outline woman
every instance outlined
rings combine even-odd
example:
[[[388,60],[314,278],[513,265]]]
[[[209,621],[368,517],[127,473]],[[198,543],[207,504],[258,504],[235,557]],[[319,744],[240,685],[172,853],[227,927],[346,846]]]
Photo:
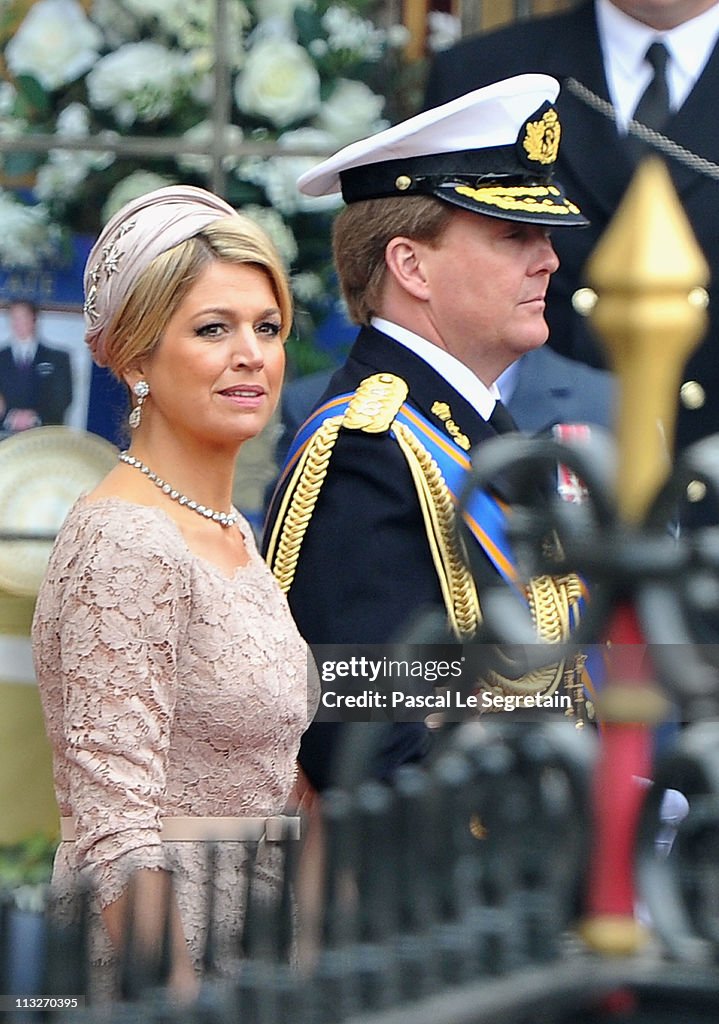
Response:
[[[57,852],[53,882],[60,909],[69,910],[80,879],[90,882],[102,922],[92,939],[97,993],[112,994],[112,974],[125,938],[128,906],[132,903],[135,928],[150,952],[160,944],[161,898],[172,871],[170,986],[184,998],[195,993],[210,904],[205,836],[222,840],[216,847],[214,940],[226,949],[241,927],[249,851],[257,849],[252,883],[270,894],[279,885],[279,851],[263,820],[282,814],[294,782],[299,741],[317,700],[307,687],[307,652],[275,583],[256,550],[249,526],[230,504],[237,450],[268,423],[279,398],[292,311],[287,278],[271,242],[257,225],[205,190],[179,186],[160,189],[128,204],[110,220],[90,254],[85,273],[86,338],[96,362],[125,382],[131,394],[131,443],[107,477],[71,508],[56,541],[36,607],[33,632],[35,667],[54,756],[55,785],[64,839]],[[128,896],[130,877],[138,898]]]

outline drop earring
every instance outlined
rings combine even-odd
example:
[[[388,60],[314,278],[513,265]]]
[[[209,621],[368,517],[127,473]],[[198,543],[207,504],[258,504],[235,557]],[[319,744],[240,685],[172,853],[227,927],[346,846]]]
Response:
[[[143,405],[150,392],[150,387],[146,380],[142,379],[133,384],[132,390],[137,399],[137,404],[132,410],[129,416],[128,421],[131,428],[135,429],[140,425]]]

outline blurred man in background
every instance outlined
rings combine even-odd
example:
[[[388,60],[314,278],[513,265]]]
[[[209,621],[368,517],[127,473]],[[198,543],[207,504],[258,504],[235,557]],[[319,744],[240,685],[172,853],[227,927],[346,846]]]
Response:
[[[66,412],[72,401],[72,379],[69,353],[45,344],[37,334],[37,307],[30,300],[18,300],[10,303],[8,310],[10,337],[5,347],[0,350],[0,390],[5,406],[3,425],[6,432],[13,433],[37,426],[62,424]]]

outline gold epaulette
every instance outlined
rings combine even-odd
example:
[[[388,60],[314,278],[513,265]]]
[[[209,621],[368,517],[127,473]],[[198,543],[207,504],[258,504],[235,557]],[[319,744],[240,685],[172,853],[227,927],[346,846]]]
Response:
[[[390,373],[379,373],[367,377],[361,382],[351,400],[342,420],[342,425],[345,429],[358,430],[368,433],[381,433],[389,430],[408,394],[408,386],[402,378]]]
[[[438,465],[414,433],[396,418],[408,394],[408,388],[404,380],[394,374],[379,373],[362,380],[342,420],[342,428],[370,433],[382,433],[393,427],[395,436],[412,476],[424,522],[428,542],[452,630],[458,638],[472,637],[480,620],[477,593],[457,529],[453,500]]]
[[[283,496],[268,544],[267,560],[283,592],[288,593],[294,579],[302,543],[328,470],[332,451],[341,427],[372,433],[388,431],[408,393],[407,383],[393,374],[379,373],[367,377],[360,383],[343,415],[337,415],[326,419],[312,437],[292,474]]]

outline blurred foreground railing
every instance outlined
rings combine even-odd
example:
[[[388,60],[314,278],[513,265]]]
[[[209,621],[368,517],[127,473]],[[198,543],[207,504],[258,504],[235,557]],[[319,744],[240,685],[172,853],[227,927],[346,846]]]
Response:
[[[322,799],[320,815],[309,826],[322,829],[322,890],[297,892],[301,906],[315,899],[317,919],[309,949],[299,920],[300,962],[291,965],[293,888],[297,880],[297,843],[285,844],[285,883],[274,907],[255,897],[250,871],[247,915],[229,950],[219,948],[209,900],[204,982],[198,1004],[182,1009],[169,1002],[162,987],[164,963],[152,966],[129,949],[122,966],[122,1003],[32,1014],[35,1019],[94,1021],[186,1021],[313,1024],[423,1024],[472,1024],[527,1021],[650,1020],[641,1008],[661,1002],[682,1006],[681,1021],[717,1020],[719,1000],[719,727],[705,723],[703,739],[679,746],[662,767],[646,802],[638,849],[642,912],[656,923],[649,946],[630,957],[609,958],[587,951],[574,930],[581,918],[591,829],[589,792],[598,749],[597,738],[562,721],[539,723],[456,724],[442,731],[435,756],[425,766],[403,768],[392,787],[363,781],[353,790],[332,790]],[[41,995],[58,997],[87,992],[88,899],[75,926],[61,928],[44,913],[37,992],[15,992],[8,969],[33,950],[18,950],[13,908],[6,899],[0,914],[0,989],[8,1021],[13,1010],[10,997]],[[667,775],[687,789],[692,810],[680,828],[670,857],[658,846],[660,781]],[[213,845],[207,844],[210,892],[213,888]],[[632,1015],[616,1018],[617,1004]]]

